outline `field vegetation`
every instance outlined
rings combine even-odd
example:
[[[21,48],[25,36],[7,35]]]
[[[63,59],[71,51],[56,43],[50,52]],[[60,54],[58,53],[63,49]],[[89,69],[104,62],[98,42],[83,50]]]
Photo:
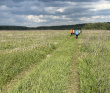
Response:
[[[110,31],[104,30],[97,30],[99,31],[93,30],[83,30],[78,39],[75,38],[75,35],[71,36],[70,35],[70,31],[64,30],[55,30],[57,31],[47,30],[43,31],[43,30],[38,31],[33,30],[29,31],[16,31],[12,30],[14,31],[0,31],[0,93],[109,93],[110,91],[110,74],[109,76],[110,70]]]
[[[0,42],[0,86],[1,90],[3,90],[2,86],[6,84],[9,81],[13,79],[17,75],[25,69],[27,69],[33,65],[38,64],[39,64],[40,61],[48,56],[61,44],[63,43],[65,39],[64,39],[66,34],[62,33],[58,31],[54,32],[55,31],[27,31],[29,32],[21,31],[1,31],[0,34],[1,41]]]
[[[80,85],[80,93],[109,93],[110,91],[110,61],[110,31],[104,30],[106,31],[94,31],[90,30],[88,31],[87,30],[83,31],[83,32],[81,40],[82,42],[80,50],[80,55],[79,62],[80,60],[79,69]]]

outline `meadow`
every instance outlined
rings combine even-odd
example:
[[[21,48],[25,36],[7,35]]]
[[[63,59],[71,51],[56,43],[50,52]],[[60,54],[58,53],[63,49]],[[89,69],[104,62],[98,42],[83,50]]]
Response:
[[[110,71],[110,31],[104,30],[106,31],[102,30],[96,31],[97,30],[90,31],[84,30],[82,36],[81,41],[80,54],[79,61],[80,61],[79,65],[79,69],[80,85],[80,93],[109,93],[110,91],[110,73],[109,75]]]
[[[78,39],[75,38],[75,34],[74,36],[70,36],[70,31],[64,30],[47,30],[43,31],[43,30],[38,31],[33,30],[29,31],[0,31],[0,93],[109,93],[110,91],[110,74],[109,76],[110,70],[110,31],[105,30],[98,30],[100,31],[92,30],[94,31],[83,30]]]

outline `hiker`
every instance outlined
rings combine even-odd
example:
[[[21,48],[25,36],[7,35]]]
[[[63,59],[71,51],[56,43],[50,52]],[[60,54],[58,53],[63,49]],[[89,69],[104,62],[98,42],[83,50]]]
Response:
[[[76,32],[76,40],[78,37],[79,31],[77,29]]]
[[[75,32],[73,29],[73,34],[74,36]]]
[[[81,32],[79,29],[79,34],[80,36],[80,32]]]
[[[72,36],[73,33],[73,29],[72,28],[70,32]]]

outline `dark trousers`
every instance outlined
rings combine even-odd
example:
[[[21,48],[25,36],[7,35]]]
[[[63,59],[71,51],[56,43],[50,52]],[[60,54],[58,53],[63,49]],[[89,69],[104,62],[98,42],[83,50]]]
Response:
[[[76,35],[76,40],[78,37],[78,35]]]

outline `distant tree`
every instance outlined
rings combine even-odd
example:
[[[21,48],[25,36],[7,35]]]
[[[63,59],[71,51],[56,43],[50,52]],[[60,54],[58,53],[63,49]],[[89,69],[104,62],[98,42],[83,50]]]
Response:
[[[87,29],[90,30],[88,29],[95,30],[110,30],[110,23],[103,23],[99,22],[97,23],[90,23],[85,25],[82,29]]]

